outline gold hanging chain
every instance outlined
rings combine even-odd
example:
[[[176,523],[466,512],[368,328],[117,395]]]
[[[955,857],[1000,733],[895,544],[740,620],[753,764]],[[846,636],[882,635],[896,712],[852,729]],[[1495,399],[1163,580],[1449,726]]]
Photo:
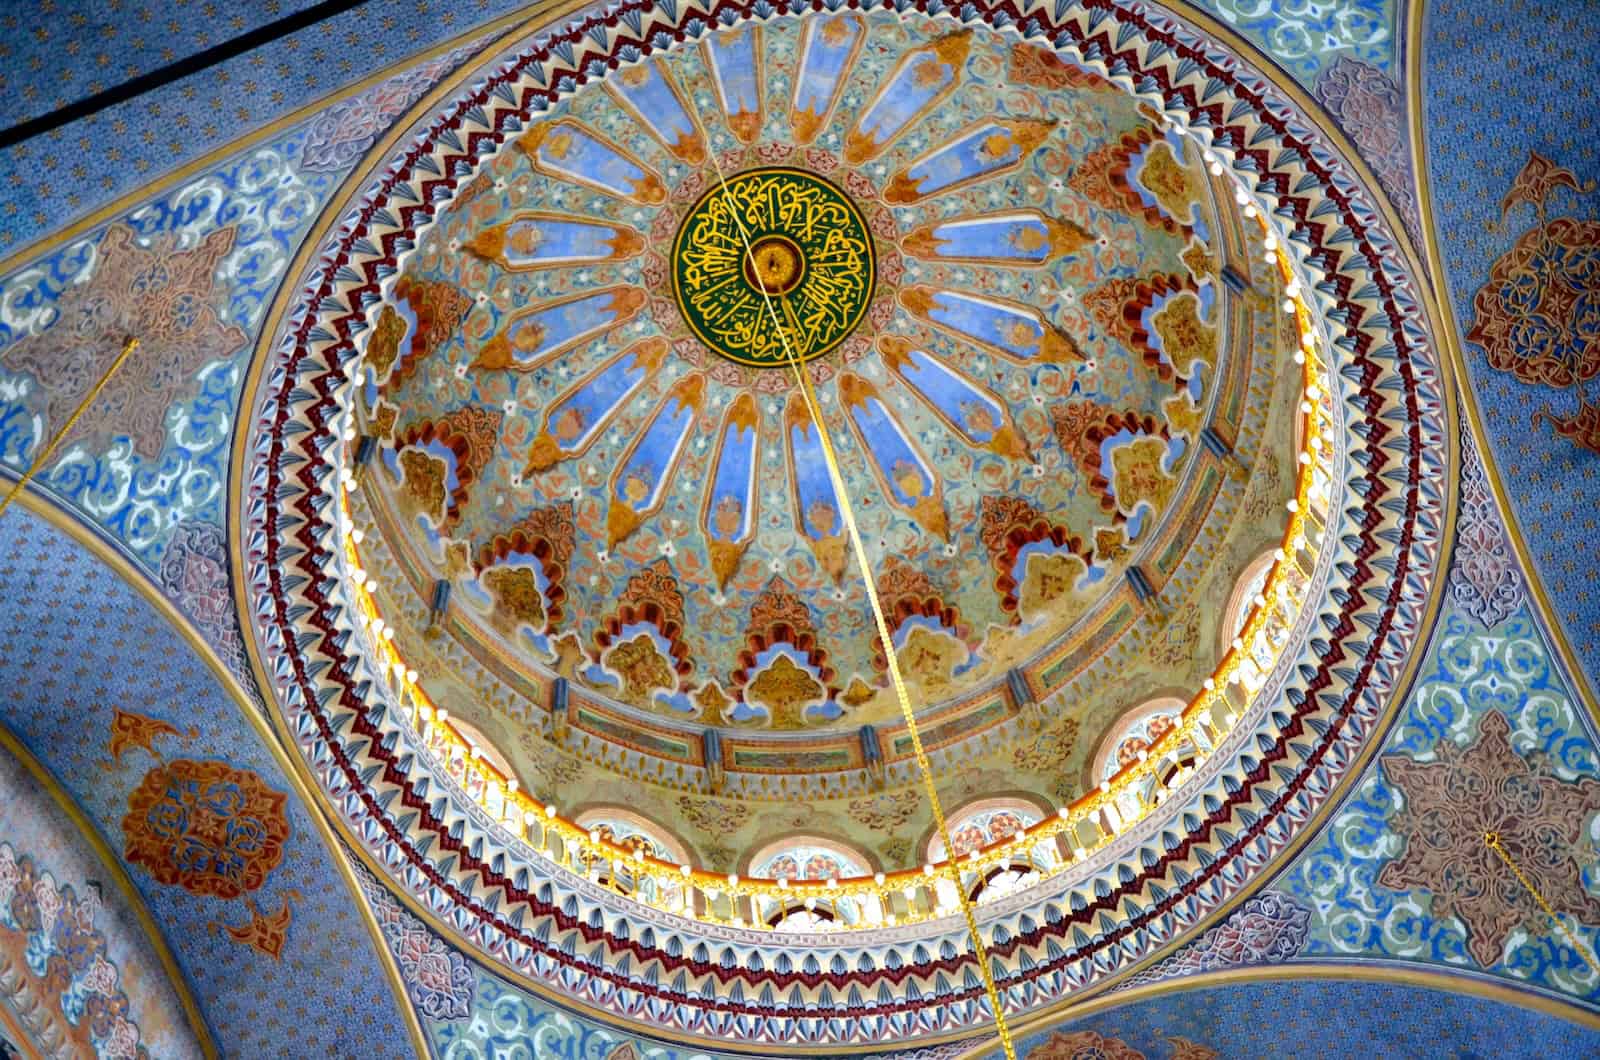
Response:
[[[1573,949],[1595,975],[1600,978],[1600,969],[1591,957],[1587,948],[1583,947],[1541,893],[1525,875],[1506,849],[1496,831],[1484,831],[1483,838],[1485,845],[1497,855],[1513,873],[1523,888],[1530,894]]]
[[[16,497],[45,465],[62,439],[69,433],[79,419],[124,362],[140,344],[136,337],[128,337],[119,353],[61,427],[47,443],[29,468],[14,484],[0,503],[1,516]]]
[[[817,432],[829,475],[861,574],[887,662],[887,667],[945,851],[945,872],[955,888],[1007,1060],[1017,1058],[971,901],[964,888],[952,838],[901,673],[897,655],[878,596],[876,584],[853,513],[827,427],[802,360],[791,345],[770,294],[759,280],[760,275],[751,240],[737,212],[730,209],[758,287]],[[724,195],[731,199],[726,177],[713,144],[706,147]]]

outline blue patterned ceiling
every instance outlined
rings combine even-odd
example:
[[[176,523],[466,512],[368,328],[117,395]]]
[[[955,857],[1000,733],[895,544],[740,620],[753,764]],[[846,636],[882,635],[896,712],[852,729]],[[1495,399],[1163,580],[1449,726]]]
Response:
[[[1457,993],[1442,975],[1414,984],[1399,981],[1367,982],[1338,978],[1262,978],[1198,986],[1131,1000],[1093,1015],[1071,1018],[1058,1026],[1028,1033],[1018,1044],[1018,1055],[1028,1060],[1222,1060],[1250,1057],[1299,1058],[1393,1058],[1444,1057],[1515,1060],[1596,1055],[1600,1050],[1600,1028],[1533,1008],[1531,1000],[1502,993],[1491,998]],[[1004,1056],[997,1048],[967,1055],[992,1060]]]
[[[213,6],[182,0],[171,3],[106,2],[102,0],[44,0],[26,11],[17,5],[0,17],[0,123],[7,125],[38,116],[114,87],[117,83],[147,74],[315,4],[320,0],[277,0],[229,6],[225,15]]]
[[[373,141],[466,53],[391,67],[519,6],[492,0],[443,11],[438,4],[374,0],[316,29],[0,156],[0,257],[126,194],[109,227],[11,263],[0,278],[0,457],[10,471],[24,467],[53,398],[10,369],[7,350],[67,349],[56,312],[156,258],[182,263],[227,245],[209,267],[183,274],[184,291],[213,313],[222,343],[173,373],[141,375],[139,415],[91,425],[41,479],[65,518],[81,521],[130,560],[255,693],[227,570],[229,443],[248,413],[240,394],[270,305],[317,216]],[[368,875],[361,881],[401,971],[392,991],[335,860],[260,732],[178,635],[98,559],[17,506],[0,518],[1,627],[25,652],[7,651],[3,680],[33,692],[3,708],[3,722],[43,759],[117,855],[145,851],[127,862],[226,1055],[274,1055],[272,1034],[304,1036],[309,1051],[409,1055],[396,989],[421,1020],[431,1050],[507,1048],[539,1034],[549,1047],[608,1059],[667,1049],[664,1055],[697,1055],[563,1011],[477,963],[472,947],[437,923],[426,923]],[[1599,673],[1591,561],[1573,542],[1592,515],[1594,455],[1551,425],[1580,411],[1577,387],[1534,385],[1490,364],[1485,342],[1467,342],[1465,390],[1488,429],[1482,457],[1464,460],[1451,577],[1417,679],[1380,748],[1303,848],[1266,887],[1138,976],[1141,982],[1242,965],[1331,960],[1351,975],[1443,967],[1594,1009],[1592,857],[1541,865],[1533,878],[1564,910],[1556,929],[1508,881],[1494,904],[1455,895],[1407,808],[1429,795],[1419,766],[1492,769],[1544,790],[1583,798],[1577,818],[1593,819],[1594,744],[1582,677],[1569,673],[1547,629],[1540,592],[1591,683]],[[1597,32],[1589,6],[1546,4],[1530,22],[1481,1],[1430,5],[1420,38],[1406,36],[1408,5],[1398,0],[1340,0],[1270,9],[1244,0],[1208,0],[1202,9],[1261,48],[1345,131],[1416,238],[1436,224],[1451,300],[1462,332],[1497,262],[1540,224],[1532,197],[1502,216],[1502,202],[1534,149],[1572,180],[1551,177],[1541,199],[1549,217],[1595,223],[1594,145],[1574,135],[1565,106],[1592,109],[1592,59],[1573,43]],[[1209,986],[1161,998],[1140,998],[1055,1029],[1120,1059],[1281,1054],[1287,1036],[1321,1055],[1588,1055],[1594,1031],[1504,1001],[1393,983],[1280,982]],[[0,33],[5,123],[307,4],[237,5],[219,17],[197,4],[40,4],[43,34]],[[126,824],[130,803],[157,765],[210,760],[286,796],[284,856],[258,886],[232,899],[195,894],[151,860],[148,845],[135,848]],[[1408,107],[1426,106],[1434,216],[1418,217],[1408,144]],[[339,88],[380,73],[387,79],[357,95],[342,94],[244,149],[228,145]],[[1401,59],[1420,51],[1424,100],[1408,99]],[[863,800],[861,814],[891,820],[901,803],[883,796]],[[119,711],[149,743],[112,747]],[[1515,518],[1507,531],[1495,507],[1492,478],[1508,489]],[[683,802],[633,785],[668,820]],[[195,162],[194,174],[152,193],[158,175]],[[1485,69],[1495,70],[1494,90],[1517,105],[1479,99]],[[1500,751],[1492,714],[1506,718],[1511,758]],[[1488,136],[1474,107],[1502,108]],[[129,296],[118,313],[139,313],[148,303]],[[1520,534],[1534,563],[1523,568],[1515,542]]]
[[[263,731],[168,619],[90,550],[21,505],[13,505],[0,522],[0,599],[33,603],[0,609],[0,686],[31,693],[8,703],[0,722],[40,760],[121,862],[188,979],[210,1034],[226,1056],[274,1056],[290,1036],[309,1055],[403,1056],[408,1052],[406,1025],[363,916],[353,914],[354,891],[315,819],[263,739]],[[197,584],[217,572],[198,558],[188,575]],[[191,801],[198,790],[209,802]]]
[[[460,5],[434,0],[371,0],[254,52],[0,153],[0,184],[6,191],[0,212],[0,259],[36,238],[344,87],[457,38],[472,39],[472,31],[539,7],[520,0],[482,0]],[[100,0],[54,0],[30,18],[14,10],[0,19],[0,124],[7,125],[188,55],[312,4],[313,0],[291,0],[229,5],[223,14],[213,3],[105,3]],[[1238,0],[1206,0],[1200,5],[1268,53],[1310,86],[1340,54],[1385,68],[1394,58],[1400,0],[1339,0],[1304,11],[1272,11]]]
[[[1463,339],[1464,367],[1488,441],[1485,457],[1504,488],[1543,587],[1550,595],[1560,629],[1578,655],[1591,699],[1600,687],[1600,608],[1591,543],[1600,531],[1600,412],[1595,385],[1600,369],[1600,329],[1595,328],[1594,278],[1600,235],[1600,152],[1583,129],[1599,115],[1591,43],[1600,33],[1600,6],[1552,1],[1518,10],[1457,3],[1429,10],[1422,57],[1434,231],[1452,309]],[[1572,86],[1570,92],[1551,92],[1551,84]]]
[[[521,0],[488,0],[468,6],[413,0],[372,0],[233,59],[1,151],[0,255],[7,255],[34,239],[307,106],[410,57],[435,50],[457,38],[465,45],[475,27],[498,21],[523,6]],[[0,18],[4,32],[0,47],[0,118],[7,126],[191,55],[313,4],[311,0],[227,5],[180,2],[170,5],[61,0],[31,18],[13,10]]]

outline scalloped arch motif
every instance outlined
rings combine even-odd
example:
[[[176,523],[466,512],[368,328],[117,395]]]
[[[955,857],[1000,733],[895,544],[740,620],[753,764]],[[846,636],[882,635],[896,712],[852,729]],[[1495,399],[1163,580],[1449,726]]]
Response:
[[[543,991],[670,1034],[707,1035],[744,1048],[862,1046],[889,1038],[922,1041],[969,1033],[988,1011],[956,918],[840,939],[709,928],[624,900],[550,868],[451,786],[386,702],[381,676],[343,650],[349,625],[327,571],[337,555],[337,436],[347,376],[368,311],[419,229],[471,176],[478,158],[504,147],[533,113],[612,65],[704,35],[710,24],[787,17],[768,4],[631,3],[558,32],[492,70],[430,121],[367,186],[352,189],[343,225],[300,283],[285,286],[288,321],[261,368],[238,502],[248,583],[247,618],[275,699],[308,769],[352,836],[407,890],[470,945]],[[1385,225],[1343,163],[1273,86],[1216,45],[1148,5],[971,2],[960,9],[903,0],[885,6],[994,28],[1056,47],[1209,138],[1263,198],[1316,279],[1350,424],[1316,596],[1296,625],[1291,655],[1254,709],[1200,774],[1141,826],[1049,883],[986,905],[981,922],[1009,1011],[1021,1015],[1133,967],[1194,930],[1270,864],[1334,795],[1384,715],[1436,585],[1449,443],[1438,362],[1429,350],[1422,315]]]
[[[797,836],[768,844],[752,855],[750,871],[753,875],[789,879],[815,879],[841,878],[866,875],[870,873],[867,859],[853,848],[833,840],[810,836]]]
[[[1177,723],[1184,706],[1182,701],[1174,698],[1162,697],[1142,704],[1127,712],[1116,722],[1102,739],[1096,754],[1090,780],[1095,783],[1109,779],[1128,764],[1139,751],[1149,748]]]

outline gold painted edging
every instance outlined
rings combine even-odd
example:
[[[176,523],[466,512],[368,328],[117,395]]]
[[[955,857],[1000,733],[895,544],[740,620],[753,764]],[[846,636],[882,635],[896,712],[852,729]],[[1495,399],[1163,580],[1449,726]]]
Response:
[[[1422,967],[1398,967],[1394,965],[1328,961],[1223,969],[1135,987],[1083,1004],[1074,1019],[1124,1007],[1167,994],[1224,986],[1263,982],[1282,982],[1303,979],[1331,981],[1389,983],[1487,999],[1562,1019],[1589,1030],[1600,1030],[1600,1013],[1516,985]],[[1018,1035],[1033,1034],[1047,1029],[1061,1021],[1031,1018],[1019,1027]],[[994,1043],[987,1041],[960,1054],[957,1060],[981,1060],[992,1052]]]
[[[22,1026],[10,1006],[10,999],[0,997],[0,1027],[6,1031],[10,1040],[20,1051],[24,1060],[43,1060],[33,1043],[30,1036]]]
[[[313,798],[295,764],[299,756],[288,754],[256,709],[240,683],[178,609],[122,553],[101,539],[94,531],[32,490],[23,490],[16,502],[75,540],[142,596],[182,637],[210,669],[285,776],[316,827],[316,833],[362,911],[362,920],[376,948],[417,1057],[430,1056],[419,1021],[409,1001],[407,989],[386,941],[346,860],[340,854],[321,802]],[[159,940],[159,934],[120,863],[70,797],[51,780],[40,780],[96,846],[96,851],[111,864],[113,877],[132,899],[148,930]],[[157,942],[157,950],[171,974],[188,987],[163,943]],[[15,753],[22,745],[0,724],[0,743]],[[208,1034],[201,1042],[209,1057],[219,1055]],[[186,990],[179,992],[187,1007],[194,1004]],[[25,748],[19,758],[33,768]],[[196,1008],[192,1017],[204,1025]]]
[[[1499,513],[1544,628],[1564,669],[1568,672],[1576,696],[1595,722],[1600,724],[1600,694],[1590,680],[1568,638],[1512,510],[1507,488],[1492,455],[1487,428],[1470,386],[1471,379],[1433,222],[1430,167],[1426,149],[1423,97],[1423,28],[1425,3],[1419,0],[1411,5],[1408,17],[1406,59],[1407,118],[1414,177],[1429,270],[1426,274],[1444,320],[1442,342],[1457,378],[1467,419]]]
[[[1231,914],[1236,908],[1266,886],[1311,843],[1374,758],[1406,700],[1428,651],[1442,604],[1455,544],[1459,501],[1460,448],[1456,402],[1455,362],[1440,356],[1438,387],[1444,412],[1448,480],[1443,486],[1445,508],[1434,578],[1420,623],[1417,646],[1409,652],[1391,689],[1389,699],[1368,740],[1324,804],[1273,859],[1277,868],[1255,875],[1236,893],[1169,943],[1114,974],[1031,1014],[1023,1027],[1038,1021],[1060,1021],[1069,1010],[1094,1003],[1102,1006],[1109,1001],[1094,1002],[1130,976],[1154,966]],[[1398,216],[1364,158],[1323,108],[1295,79],[1266,54],[1232,28],[1195,6],[1195,0],[1161,0],[1169,9],[1207,35],[1254,65],[1277,90],[1289,98],[1326,140],[1338,149],[1341,161],[1358,176],[1388,228],[1412,276],[1423,276],[1421,262]],[[1430,339],[1436,341],[1445,323],[1433,301],[1433,291],[1424,287],[1416,299],[1427,316]],[[1176,989],[1174,979],[1139,989],[1155,994]],[[941,1041],[961,1037],[947,1034]]]
[[[149,183],[138,186],[58,229],[44,235],[0,259],[0,277],[8,276],[46,253],[96,227],[110,221],[192,177],[309,118],[339,100],[357,95],[391,77],[479,39],[487,38],[483,48],[463,62],[463,66],[478,65],[478,57],[502,42],[507,28],[527,18],[526,10],[505,15],[458,34],[445,42],[413,54],[388,65],[358,81],[330,91],[240,137],[216,147]]]
[[[102,863],[144,932],[153,952],[164,971],[203,1053],[207,1058],[217,1058],[220,1053],[182,972],[158,925],[121,861],[93,823],[49,771],[14,733],[7,722],[0,718],[0,746],[18,760],[69,819]]]
[[[703,1044],[703,1039],[654,1026],[638,1026],[557,991],[508,966],[493,962],[405,889],[392,886],[389,872],[369,851],[330,802],[298,752],[291,756],[334,829],[399,902],[478,966],[561,1009],[576,1012],[630,1035],[689,1044]],[[475,69],[467,63],[422,98],[369,151],[362,163],[353,169],[303,241],[264,322],[241,391],[245,402],[252,399],[281,321],[310,260],[340,214],[337,207],[351,199],[386,157],[401,134],[438,104]],[[1274,86],[1292,100],[1325,138],[1339,148],[1343,162],[1359,176],[1386,222],[1412,274],[1420,275],[1420,262],[1394,210],[1364,159],[1302,87],[1251,43],[1186,0],[1163,0],[1172,10],[1257,67]],[[1363,774],[1408,695],[1436,623],[1455,539],[1459,477],[1451,477],[1444,485],[1445,510],[1435,577],[1420,624],[1420,650],[1411,651],[1397,676],[1389,702],[1369,740],[1334,793],[1274,860],[1285,865],[1316,836],[1345,791]],[[1270,874],[1260,874],[1172,943],[1077,995],[1068,995],[1029,1017],[1053,1019],[1160,960],[1223,918],[1270,881]],[[255,420],[253,407],[238,416],[231,455],[228,534],[231,555],[240,555],[242,527],[236,517],[247,445],[245,427]],[[1454,472],[1460,465],[1454,362],[1441,357],[1438,384],[1445,413],[1447,468]],[[264,688],[272,688],[259,652],[242,565],[233,564],[234,593],[251,668]],[[526,19],[527,33],[553,25],[559,18],[585,6],[591,0],[555,0]],[[880,1046],[843,1046],[790,1048],[785,1055],[845,1056],[882,1051]],[[1441,323],[1430,290],[1423,289],[1418,300],[1428,317],[1430,335],[1438,335]],[[917,1040],[919,1045],[941,1044],[966,1038],[971,1029]],[[269,706],[272,725],[294,744],[276,702]],[[752,1052],[757,1047],[723,1041],[719,1047],[736,1052]],[[1152,984],[1157,993],[1168,984]]]

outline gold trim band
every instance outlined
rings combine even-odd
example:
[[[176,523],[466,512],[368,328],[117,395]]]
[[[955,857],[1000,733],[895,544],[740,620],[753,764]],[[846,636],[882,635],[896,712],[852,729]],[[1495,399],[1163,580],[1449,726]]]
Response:
[[[30,491],[17,494],[21,505],[78,543],[141,596],[178,633],[210,671],[274,761],[315,826],[316,835],[363,913],[362,919],[376,949],[417,1057],[430,1056],[421,1027],[392,953],[347,861],[340,854],[324,809],[295,765],[298,759],[288,754],[256,709],[236,676],[227,668],[172,601],[159,592],[126,556],[98,536],[94,531],[38,493]],[[101,844],[96,851],[110,860],[113,879],[134,901],[141,901],[121,863],[90,826],[84,833]],[[74,800],[51,780],[41,779],[67,813],[81,822],[88,822]],[[165,952],[163,962],[184,987],[179,996],[194,1004],[170,951]],[[14,751],[19,745],[0,724],[0,744]],[[208,1034],[202,1043],[210,1043],[208,1056],[220,1055]],[[194,1006],[191,1018],[204,1028],[198,1005]],[[150,919],[146,931],[156,931],[154,919]],[[164,943],[156,943],[158,953],[163,953]]]

